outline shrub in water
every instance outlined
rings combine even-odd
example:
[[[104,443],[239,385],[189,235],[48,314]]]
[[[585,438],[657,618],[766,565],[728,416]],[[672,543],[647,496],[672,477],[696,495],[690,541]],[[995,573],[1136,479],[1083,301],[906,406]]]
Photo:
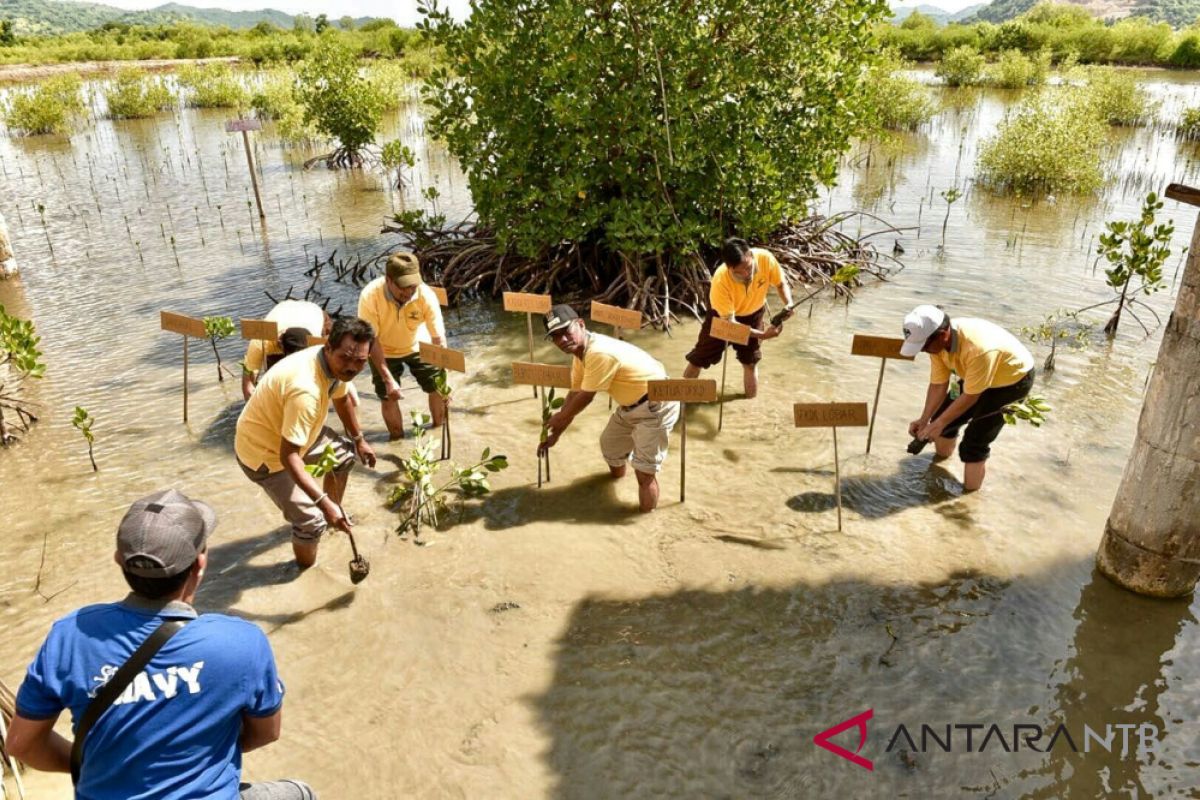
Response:
[[[1030,57],[1015,49],[1003,51],[996,62],[988,68],[988,82],[1002,88],[1017,89],[1044,83],[1050,68],[1051,55],[1048,49],[1041,50],[1036,56]]]
[[[978,50],[968,45],[962,45],[945,54],[935,70],[935,74],[943,80],[946,85],[952,87],[973,85],[979,83],[984,72],[985,66],[985,58]]]
[[[1054,92],[1041,91],[1007,114],[998,127],[995,135],[982,143],[978,163],[981,180],[996,189],[1021,193],[1041,191],[1048,192],[1085,193],[1096,190],[1103,182],[1100,151],[1105,139],[1105,125],[1088,107],[1087,92],[1068,89]]]
[[[187,90],[187,105],[199,108],[227,108],[242,109],[248,106],[249,99],[247,90],[229,68],[223,65],[211,65],[200,67],[190,67],[179,70],[178,82]]]
[[[1089,97],[1088,103],[1097,115],[1110,126],[1137,126],[1147,124],[1153,118],[1153,109],[1147,93],[1137,82],[1133,74],[1111,68],[1095,67],[1088,71],[1087,93]]]
[[[913,130],[931,118],[935,109],[929,90],[917,81],[900,73],[906,64],[894,55],[887,55],[869,71],[864,88],[870,106],[864,116],[870,128],[876,130]]]
[[[145,118],[172,107],[174,103],[174,97],[168,88],[158,79],[140,70],[121,70],[113,84],[105,93],[110,116],[114,118]]]
[[[46,81],[31,91],[20,92],[14,95],[5,116],[5,122],[12,131],[32,135],[53,133],[68,134],[73,130],[76,124],[84,115],[84,105],[80,95],[81,80],[75,75],[63,75]]]
[[[1194,106],[1185,109],[1180,122],[1176,127],[1176,134],[1181,137],[1189,139],[1196,139],[1200,138],[1200,106]]]
[[[296,99],[294,88],[296,80],[296,74],[288,68],[267,73],[262,85],[252,96],[251,105],[260,119],[273,121],[276,133],[282,140],[293,143],[313,140],[317,138],[316,130],[305,121],[303,106]]]

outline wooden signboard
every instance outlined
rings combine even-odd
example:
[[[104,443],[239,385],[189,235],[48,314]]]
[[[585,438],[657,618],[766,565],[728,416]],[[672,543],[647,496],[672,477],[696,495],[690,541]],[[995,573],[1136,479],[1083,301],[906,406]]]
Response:
[[[745,345],[749,342],[751,330],[750,326],[714,317],[711,324],[710,333],[714,338],[736,344]]]
[[[242,339],[253,340],[274,341],[279,337],[277,323],[273,321],[253,319],[241,319],[240,324]]]
[[[307,337],[307,345],[310,347],[317,345],[324,345],[328,338],[321,336],[314,336],[310,334]]]
[[[650,401],[675,401],[687,403],[708,402],[715,402],[718,396],[717,392],[716,381],[709,379],[669,379],[648,381],[648,397]]]
[[[185,424],[188,420],[188,392],[189,338],[207,338],[203,320],[163,310],[160,314],[160,326],[162,330],[182,335],[183,339],[183,420]]]
[[[503,306],[505,311],[533,314],[545,314],[549,312],[551,307],[551,295],[514,292],[503,292]]]
[[[196,338],[207,338],[203,320],[167,311],[160,311],[160,318],[161,329],[166,331]]]
[[[260,131],[262,127],[261,121],[256,118],[239,118],[241,119],[228,120],[225,124],[225,129],[227,133],[231,132]]]
[[[437,286],[429,286],[435,295],[440,306],[449,306],[447,290],[443,287]]]
[[[873,336],[855,334],[852,341],[851,355],[876,357],[886,359],[898,359],[913,360],[913,358],[900,355],[900,349],[905,339],[900,338]]]
[[[913,357],[904,356],[899,353],[904,340],[900,338],[862,335],[857,334],[853,336],[851,354],[861,356],[876,357],[881,359],[879,374],[874,399],[872,405],[865,453],[869,454],[873,437],[873,431],[884,373],[888,359],[900,359],[912,361]]]
[[[794,408],[795,427],[847,427],[866,426],[868,422],[867,403],[795,403]]]
[[[242,137],[245,150],[259,216],[265,223],[265,215],[262,204],[257,172],[254,165],[253,153],[249,139],[249,131],[257,131],[262,129],[261,121],[255,118],[241,119],[227,120],[225,127],[226,133],[240,132]]]
[[[835,471],[835,494],[837,510],[838,530],[842,531],[842,509],[840,489],[840,467],[837,437],[837,427],[867,426],[867,403],[795,403],[794,408],[795,427],[828,427],[832,430],[834,449]]]
[[[540,363],[518,362],[512,362],[513,382],[519,384],[571,389],[571,368],[566,366],[552,365]]]
[[[420,360],[425,363],[436,367],[466,373],[465,356],[463,352],[427,343],[421,342],[419,346]]]
[[[717,398],[716,381],[708,379],[669,379],[649,381],[647,393],[649,401],[680,401],[681,446],[680,459],[680,503],[684,502],[686,497],[686,481],[687,403],[704,402],[714,402]]]
[[[641,312],[610,305],[592,300],[590,308],[590,316],[593,322],[611,325],[615,328],[622,329],[639,330],[642,324],[642,316]]]

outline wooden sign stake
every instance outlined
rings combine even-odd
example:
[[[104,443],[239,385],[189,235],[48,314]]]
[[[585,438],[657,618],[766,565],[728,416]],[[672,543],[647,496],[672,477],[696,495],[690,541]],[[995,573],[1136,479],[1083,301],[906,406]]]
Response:
[[[527,322],[528,344],[530,362],[534,362],[534,346],[533,335],[532,314],[527,312]],[[539,397],[539,387],[535,386],[533,388],[533,394],[534,398]]]
[[[563,388],[569,391],[571,387],[571,367],[528,362],[512,362],[513,383],[556,388]],[[538,487],[541,488],[543,481],[543,457],[545,460],[545,481],[549,483],[551,473],[550,468],[549,451],[544,455],[538,453]],[[541,421],[541,409],[539,408],[539,424]]]
[[[551,295],[516,292],[503,292],[503,306],[506,311],[526,313],[529,355],[530,362],[534,361],[534,344],[532,314],[537,313],[545,314],[549,312],[552,304]],[[539,386],[533,385],[533,394],[536,399],[539,395]]]
[[[850,426],[860,427],[868,424],[867,403],[795,403],[794,408],[795,427],[828,427],[832,430],[835,466],[835,498],[837,511],[838,531],[842,531],[842,505],[840,487],[840,462],[836,428]]]
[[[167,311],[160,311],[160,328],[166,331],[183,335],[183,422],[188,423],[188,394],[189,338],[207,338],[203,320]]]
[[[226,132],[241,132],[259,216],[265,223],[265,215],[262,204],[259,186],[253,158],[253,154],[248,135],[249,130],[261,130],[261,122],[256,119],[238,119],[226,121]]]
[[[716,382],[710,379],[667,379],[648,382],[648,400],[658,402],[680,402],[681,443],[680,502],[684,502],[686,497],[686,450],[687,432],[686,415],[688,403],[717,401]]]
[[[622,341],[622,329],[627,328],[633,330],[641,329],[643,322],[642,313],[637,311],[603,303],[593,300],[590,306],[590,316],[593,322],[600,324],[610,324],[613,329],[613,337]],[[608,405],[610,412],[614,402],[610,394]]]
[[[900,348],[904,340],[899,338],[857,335],[853,336],[851,355],[878,357],[881,361],[874,398],[871,409],[866,447],[866,455],[870,453],[874,426],[885,369],[888,359],[901,359],[912,361],[913,357],[907,357],[900,354]]]
[[[733,321],[725,320],[719,317],[715,317],[711,320],[710,329],[710,335],[714,338],[730,343],[745,345],[749,342],[751,330],[750,326]],[[722,358],[722,376],[719,411],[718,428],[718,434],[723,426],[723,415],[727,369],[728,345],[725,346]]]

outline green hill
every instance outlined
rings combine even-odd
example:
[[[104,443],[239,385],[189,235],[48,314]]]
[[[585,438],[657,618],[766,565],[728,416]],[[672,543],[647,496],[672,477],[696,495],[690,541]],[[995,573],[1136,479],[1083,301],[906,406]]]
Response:
[[[183,20],[190,20],[204,25],[223,26],[235,29],[248,29],[263,21],[285,29],[293,28],[294,16],[272,9],[236,12],[213,8],[199,8],[171,2],[146,11],[130,11],[103,4],[54,0],[0,0],[0,19],[13,20],[15,33],[19,36],[65,33],[90,30],[111,23],[146,25],[168,24]],[[372,18],[354,19],[356,28]]]
[[[1200,19],[1200,0],[1065,0],[1062,4],[1080,6],[1097,19],[1117,19],[1129,16],[1140,16],[1156,21],[1165,21],[1177,28],[1187,27]],[[968,22],[985,21],[998,23],[1010,20],[1026,12],[1037,4],[1037,0],[995,0],[975,14]]]

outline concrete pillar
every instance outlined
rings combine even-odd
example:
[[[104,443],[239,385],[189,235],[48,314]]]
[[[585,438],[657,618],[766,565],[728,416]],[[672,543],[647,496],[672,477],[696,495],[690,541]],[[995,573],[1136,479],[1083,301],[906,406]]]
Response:
[[[1191,593],[1200,579],[1200,220],[1198,216],[1175,309],[1167,324],[1138,425],[1137,436],[1097,554],[1097,565],[1102,574],[1122,586],[1138,593],[1160,597],[1178,597]],[[1167,190],[1167,197],[1200,206],[1200,191],[1174,184]]]

